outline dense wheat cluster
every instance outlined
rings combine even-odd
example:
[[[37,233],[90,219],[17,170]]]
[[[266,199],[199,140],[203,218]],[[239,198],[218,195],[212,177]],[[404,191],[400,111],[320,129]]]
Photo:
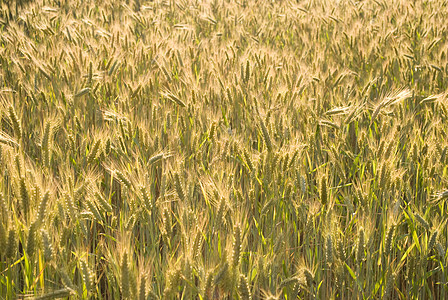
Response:
[[[49,0],[26,1],[2,0],[0,18],[0,298],[147,299],[448,299],[447,241],[448,195],[448,26],[447,1],[323,0],[286,1],[224,0],[113,1]]]

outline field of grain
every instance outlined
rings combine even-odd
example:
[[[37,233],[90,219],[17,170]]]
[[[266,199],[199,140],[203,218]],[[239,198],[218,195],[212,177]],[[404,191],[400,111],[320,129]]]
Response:
[[[1,0],[0,19],[0,299],[288,299],[447,299],[448,193],[448,1],[324,0],[271,1],[239,0],[95,1],[91,0]]]

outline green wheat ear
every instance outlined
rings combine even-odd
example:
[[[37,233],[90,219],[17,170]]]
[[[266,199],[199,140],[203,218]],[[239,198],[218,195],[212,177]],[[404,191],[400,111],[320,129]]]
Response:
[[[167,272],[167,275],[165,288],[163,292],[163,299],[171,299],[175,294],[176,290],[178,287],[180,282],[181,276],[181,269],[176,267],[175,269],[172,269]]]
[[[100,212],[92,199],[88,198],[85,202],[87,206],[88,210],[88,212],[92,213],[94,218],[98,222],[102,220],[102,217]]]
[[[241,240],[241,229],[239,225],[235,225],[234,230],[234,240],[232,249],[231,260],[231,265],[233,268],[237,268],[239,266],[241,258],[242,241]]]
[[[431,235],[429,241],[428,246],[427,248],[428,252],[432,250],[433,249],[435,245],[437,240],[438,232],[436,229]]]
[[[97,200],[99,205],[100,205],[101,209],[108,213],[112,213],[113,212],[113,208],[111,204],[98,192],[97,193],[96,191],[94,195]]]
[[[36,236],[37,232],[37,228],[38,224],[35,222],[33,223],[32,223],[28,231],[28,235],[26,247],[26,250],[30,260],[34,260],[33,259],[36,249],[36,245],[37,241]]]
[[[439,241],[435,246],[440,259],[443,260],[445,258],[446,254],[446,252],[443,246]]]
[[[214,285],[225,285],[226,282],[225,282],[228,276],[229,270],[229,265],[227,261],[223,261],[222,265],[214,277],[213,281]]]
[[[188,257],[185,261],[184,270],[183,275],[185,279],[184,298],[187,299],[192,299],[193,295],[192,286],[194,284],[193,279],[193,270],[190,259]]]
[[[100,150],[101,141],[99,138],[93,145],[92,147],[91,147],[86,160],[87,160],[87,163],[93,163],[93,161],[97,158],[99,150]]]
[[[297,299],[299,293],[301,288],[301,283],[298,281],[297,280],[293,287],[290,294],[291,295],[291,299]]]
[[[365,252],[364,254],[365,248],[365,238],[364,229],[362,228],[360,228],[358,235],[358,241],[356,258],[358,265],[359,266],[364,259],[364,258]]]
[[[121,266],[121,287],[122,295],[123,299],[128,299],[130,296],[130,273],[129,268],[128,255],[126,251],[123,255]]]
[[[269,152],[272,152],[273,148],[273,146],[272,141],[265,123],[261,117],[259,117],[260,121],[260,125],[262,132],[262,136],[267,148]]]
[[[144,300],[148,297],[145,296],[147,295],[146,290],[146,284],[147,278],[146,276],[142,276],[140,280],[139,288],[138,293],[138,300]]]
[[[164,208],[162,214],[163,232],[166,236],[166,238],[172,237],[171,236],[172,230],[171,225],[172,227],[171,218],[171,214],[168,208]]]
[[[421,214],[416,213],[415,214],[415,219],[419,222],[422,227],[424,227],[428,232],[430,227],[429,223],[420,215]]]
[[[73,290],[75,289],[75,287],[72,280],[69,276],[65,271],[66,270],[60,270],[59,273],[61,280],[61,281],[64,286],[69,288]]]
[[[47,190],[41,199],[41,200],[38,207],[38,214],[36,220],[39,224],[42,224],[44,222],[47,212],[47,206],[49,199],[49,193]]]
[[[309,269],[306,268],[303,270],[306,281],[308,287],[312,287],[314,285],[315,281],[314,276]]]
[[[185,202],[186,199],[184,189],[181,182],[179,173],[175,173],[174,175],[175,185],[176,192],[179,198],[182,202]]]
[[[131,188],[132,185],[130,180],[129,180],[127,176],[123,175],[125,174],[118,170],[115,170],[114,173],[116,177],[117,180],[122,184],[128,188]]]
[[[395,233],[395,227],[393,224],[389,229],[386,235],[385,246],[385,255],[388,257],[391,252],[392,252],[394,235]]]
[[[326,176],[324,176],[321,178],[320,189],[320,196],[322,205],[326,205],[328,201],[327,186],[327,181]]]
[[[16,230],[13,228],[11,228],[8,232],[8,236],[5,254],[7,259],[14,260],[17,252],[17,239],[16,234],[17,236]]]
[[[0,245],[5,245],[5,246],[0,248],[0,257],[2,257],[6,252],[7,243],[8,233],[3,222],[0,222]]]
[[[111,144],[111,140],[109,137],[106,141],[105,150],[105,154],[108,155],[111,153],[112,146]]]
[[[30,206],[30,197],[28,191],[27,185],[26,184],[26,180],[24,176],[22,176],[19,180],[19,192],[22,206],[23,212],[23,213],[27,219],[27,215],[28,217]]]
[[[251,292],[250,291],[249,284],[247,279],[244,275],[240,274],[238,286],[238,292],[242,300],[251,300],[252,298]]]
[[[9,116],[10,121],[11,121],[15,137],[18,139],[16,140],[20,140],[22,136],[22,127],[20,123],[20,119],[19,119],[17,114],[13,106],[9,106],[8,110]]]
[[[19,154],[17,153],[14,157],[14,161],[16,168],[17,172],[20,178],[22,175],[23,170],[21,158]]]
[[[66,288],[59,289],[51,292],[49,292],[38,297],[33,298],[36,300],[59,299],[60,298],[70,297],[75,292],[71,289],[66,287]]]
[[[343,240],[339,238],[336,243],[337,247],[337,255],[339,259],[343,262],[345,262],[347,258],[346,257],[346,253],[344,245]]]
[[[209,138],[211,142],[215,141],[216,132],[217,130],[217,123],[215,122],[213,122],[210,128],[209,134]]]
[[[222,196],[220,199],[219,205],[216,216],[215,220],[217,229],[221,228],[221,227],[224,222],[225,215],[226,209],[226,202],[224,198]]]
[[[139,188],[143,202],[143,203],[148,210],[151,211],[153,207],[154,204],[153,203],[146,187],[142,185]]]
[[[392,299],[391,296],[391,292],[392,294],[394,283],[397,275],[389,273],[387,277],[386,286],[384,290],[383,299]]]
[[[245,75],[244,79],[245,83],[249,82],[250,76],[250,64],[249,60],[247,60],[246,65]]]
[[[50,145],[51,127],[51,123],[52,122],[48,121],[45,123],[44,132],[42,138],[41,147],[43,159],[43,163],[46,167],[50,165]]]
[[[83,282],[88,293],[91,290],[93,286],[93,275],[86,262],[82,260],[81,259],[80,263],[82,275]]]
[[[332,235],[328,235],[326,239],[326,250],[325,255],[326,253],[326,258],[327,264],[331,265],[333,262],[334,257],[333,254],[334,249],[333,244],[333,240],[331,236]]]
[[[213,287],[214,289],[213,280],[213,273],[212,271],[208,271],[205,278],[203,288],[203,299],[206,300],[211,300],[213,297]]]
[[[5,220],[8,218],[9,214],[9,209],[7,205],[6,200],[2,192],[0,192],[0,223],[1,221],[3,225],[4,220]]]
[[[44,252],[44,257],[45,261],[49,262],[50,261],[53,259],[53,249],[49,234],[48,233],[45,229],[42,229],[41,231],[42,241]]]

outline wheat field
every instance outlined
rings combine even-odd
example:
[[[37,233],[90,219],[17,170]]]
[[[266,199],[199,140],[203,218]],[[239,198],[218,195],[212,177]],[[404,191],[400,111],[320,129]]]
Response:
[[[338,0],[269,0],[153,0],[102,1],[84,0],[0,0],[0,299],[9,299],[351,299],[448,299],[447,231],[448,207],[448,2],[440,0]]]

